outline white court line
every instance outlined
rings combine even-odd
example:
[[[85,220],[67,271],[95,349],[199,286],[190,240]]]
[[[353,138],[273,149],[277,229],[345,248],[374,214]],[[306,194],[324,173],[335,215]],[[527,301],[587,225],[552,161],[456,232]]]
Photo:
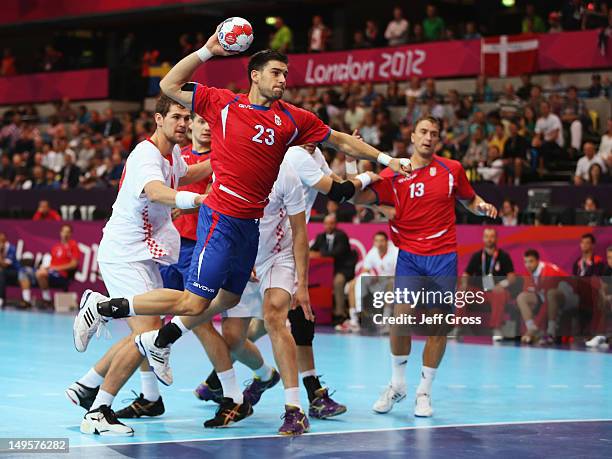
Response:
[[[369,433],[435,429],[457,428],[478,427],[516,425],[551,424],[574,423],[603,422],[612,422],[612,418],[605,419],[572,419],[550,420],[518,421],[485,423],[461,424],[456,424],[433,426],[411,426],[395,428],[367,429],[309,433],[302,435],[307,437],[356,433]],[[205,442],[231,440],[244,440],[270,438],[279,439],[286,439],[287,437],[280,436],[276,434],[268,435],[241,436],[221,438],[209,438],[180,440],[178,439],[168,440],[136,442],[114,443],[79,445],[71,445],[71,448],[78,448],[122,446],[177,443]]]
[[[165,420],[156,420],[138,421],[137,419],[133,419],[129,422],[133,422],[133,426],[148,424],[155,424],[166,423],[170,424],[187,422],[191,422],[201,420],[198,418],[183,418],[185,419]],[[80,427],[80,423],[76,425],[60,425],[60,427],[65,428],[76,428]]]
[[[447,387],[451,389],[465,389],[467,387],[466,385],[456,384],[449,384]]]
[[[481,388],[486,389],[497,389],[501,386],[494,384],[484,384],[486,385],[482,385]]]
[[[531,389],[535,386],[527,384],[526,384],[522,385],[516,385],[515,387],[518,389]]]
[[[584,387],[587,388],[603,388],[603,386],[598,384],[585,384]]]

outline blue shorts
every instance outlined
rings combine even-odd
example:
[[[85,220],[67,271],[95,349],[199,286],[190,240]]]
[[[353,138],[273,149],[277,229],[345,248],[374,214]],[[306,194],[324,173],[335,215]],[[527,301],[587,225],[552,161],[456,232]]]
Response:
[[[180,252],[177,264],[160,266],[160,273],[162,277],[164,288],[168,288],[178,290],[184,290],[186,281],[187,281],[193,253],[197,241],[185,238],[181,238]]]
[[[426,292],[440,292],[443,298],[448,291],[454,295],[456,290],[457,276],[457,253],[452,253],[428,256],[422,255],[417,255],[400,249],[398,256],[396,267],[395,288],[400,290],[406,289],[416,292],[424,290]],[[438,301],[441,295],[432,295],[433,300],[420,304],[420,306],[441,308],[446,309],[455,305]]]
[[[204,298],[214,299],[220,288],[240,296],[244,290],[249,279],[256,260],[259,240],[259,219],[241,219],[225,215],[213,210],[204,204],[200,209],[197,230],[197,241],[194,249],[189,272],[188,280],[185,284],[185,289]]]

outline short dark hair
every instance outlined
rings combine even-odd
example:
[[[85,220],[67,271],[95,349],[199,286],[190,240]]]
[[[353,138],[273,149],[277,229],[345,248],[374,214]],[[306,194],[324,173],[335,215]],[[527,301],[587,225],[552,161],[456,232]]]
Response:
[[[72,225],[71,225],[67,223],[63,223],[60,228],[60,231],[65,227],[69,228],[72,233],[73,230]]]
[[[586,233],[581,236],[581,239],[589,239],[592,241],[590,242],[594,244],[596,243],[596,239],[594,235],[591,233]]]
[[[269,61],[279,61],[285,64],[288,64],[288,57],[284,54],[278,51],[270,49],[266,49],[258,52],[252,55],[249,60],[248,67],[248,75],[249,83],[253,83],[252,82],[251,74],[253,70],[261,71]]]
[[[166,95],[162,93],[158,98],[156,102],[155,109],[155,113],[161,114],[163,118],[167,115],[170,110],[171,106],[177,106],[184,109],[186,108],[181,104],[172,99]]]
[[[524,257],[533,257],[537,260],[541,259],[540,258],[538,251],[534,249],[529,249],[524,252]]]
[[[424,115],[417,119],[416,123],[415,121],[414,127],[416,130],[416,128],[420,123],[424,121],[428,121],[433,124],[434,124],[439,128],[437,129],[441,129],[441,125],[440,121],[436,117],[429,115]]]
[[[388,236],[385,231],[380,231],[375,233],[374,237],[378,236],[382,236],[386,239],[384,240],[388,240]]]

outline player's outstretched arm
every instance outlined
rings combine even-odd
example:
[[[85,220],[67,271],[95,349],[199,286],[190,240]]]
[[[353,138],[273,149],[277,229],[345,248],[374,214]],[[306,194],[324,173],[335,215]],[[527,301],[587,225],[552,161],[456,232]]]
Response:
[[[189,109],[192,109],[192,99],[193,93],[189,84],[183,91],[185,85],[190,82],[192,75],[199,66],[214,56],[226,56],[234,54],[223,49],[218,41],[217,30],[202,48],[192,53],[185,57],[176,64],[160,82],[160,88],[163,93],[172,99]]]
[[[498,212],[495,206],[485,201],[479,196],[475,195],[473,199],[469,201],[461,201],[464,206],[471,212],[476,215],[481,216],[486,216],[493,219],[497,217]]]
[[[307,320],[314,321],[314,316],[311,310],[308,289],[308,275],[309,251],[305,212],[301,212],[297,214],[289,216],[289,220],[292,231],[294,259],[295,257],[298,285],[297,290],[292,300],[292,308],[298,306],[302,307],[305,316]]]
[[[210,160],[207,160],[200,163],[189,165],[187,171],[186,175],[180,178],[179,182],[179,186],[190,185],[188,184],[194,183],[207,178],[213,173],[212,168]]]
[[[356,136],[349,135],[332,129],[329,139],[329,142],[335,145],[347,154],[358,159],[367,159],[387,166],[395,172],[401,173],[406,176],[411,172],[411,167],[410,160],[406,158],[394,158],[380,151],[361,140]]]
[[[154,180],[147,183],[144,187],[144,191],[150,201],[162,204],[171,207],[176,207],[180,209],[187,209],[196,207],[202,204],[203,200],[202,195],[187,191],[177,191],[167,186],[159,180]]]

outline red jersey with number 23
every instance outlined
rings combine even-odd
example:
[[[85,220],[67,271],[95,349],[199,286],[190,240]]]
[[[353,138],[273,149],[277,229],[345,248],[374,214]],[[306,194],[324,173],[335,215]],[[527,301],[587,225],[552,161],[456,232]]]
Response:
[[[206,120],[211,128],[212,146],[211,164],[214,172],[214,180],[211,191],[205,202],[212,209],[223,214],[238,218],[251,219],[261,218],[286,151],[290,146],[322,142],[330,136],[330,128],[313,114],[285,102],[275,101],[268,107],[251,104],[246,94],[237,95],[228,90],[213,88],[197,84],[193,90],[192,110]]]
[[[457,251],[455,215],[455,199],[470,200],[474,198],[475,193],[467,178],[464,170],[459,162],[434,155],[431,163],[427,166],[414,170],[407,178],[387,168],[381,174],[383,180],[374,183],[369,187],[377,194],[378,204],[394,206],[396,211],[395,218],[389,221],[392,241],[402,250],[418,255],[440,255]]]
[[[184,213],[177,218],[173,222],[181,237],[192,240],[197,240],[197,236],[196,232],[198,219],[198,212]],[[200,153],[192,149],[192,144],[184,146],[181,150],[181,155],[187,165],[191,165],[200,163],[210,159],[210,151],[206,152]],[[176,191],[189,191],[204,195],[212,176],[200,181],[187,185],[179,187]]]

